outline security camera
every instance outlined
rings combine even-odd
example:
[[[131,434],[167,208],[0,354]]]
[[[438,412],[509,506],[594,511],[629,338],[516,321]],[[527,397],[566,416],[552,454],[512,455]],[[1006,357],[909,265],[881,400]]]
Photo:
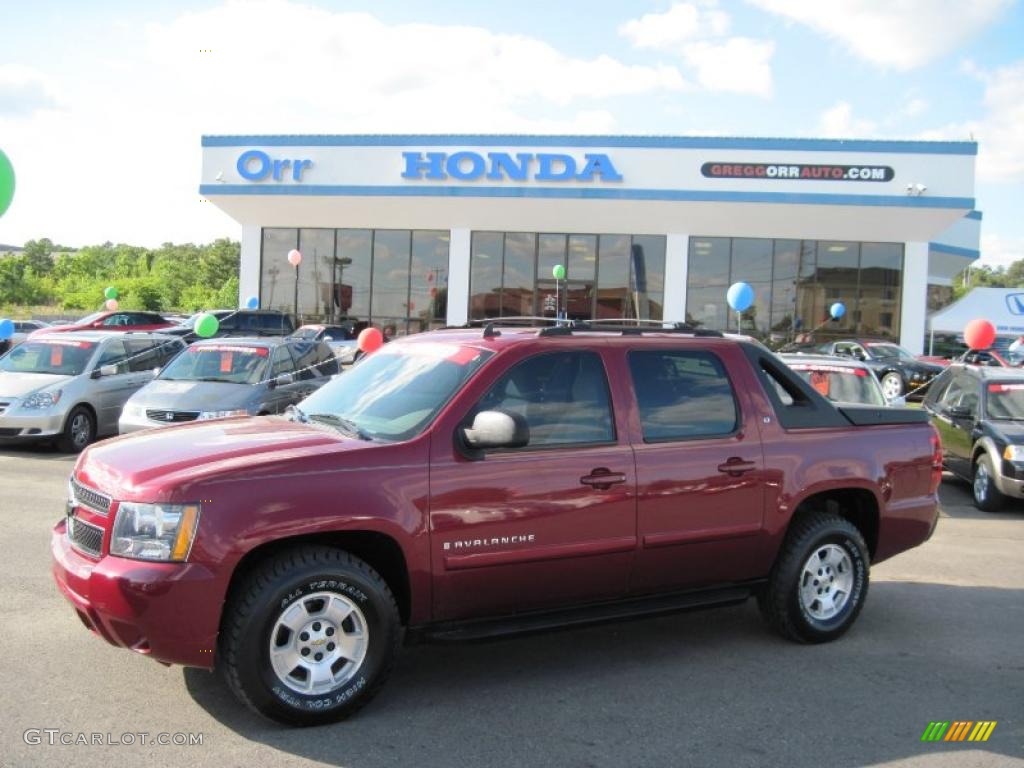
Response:
[[[922,194],[927,190],[926,184],[918,183],[913,186],[918,196]]]

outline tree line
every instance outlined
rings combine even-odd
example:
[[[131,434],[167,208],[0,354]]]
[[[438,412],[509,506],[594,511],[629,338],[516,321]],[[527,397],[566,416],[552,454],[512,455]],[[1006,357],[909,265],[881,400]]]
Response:
[[[237,306],[240,243],[226,238],[203,245],[166,243],[155,249],[109,242],[73,250],[44,239],[27,241],[22,252],[0,258],[0,308],[52,307],[61,310],[93,311],[102,308],[106,286],[117,287],[120,308],[158,311],[179,310],[189,312],[205,308]]]
[[[1015,288],[1024,286],[1024,258],[1013,262],[1008,266],[972,265],[958,274],[953,280],[953,299],[957,300],[967,294],[972,288],[981,287]]]

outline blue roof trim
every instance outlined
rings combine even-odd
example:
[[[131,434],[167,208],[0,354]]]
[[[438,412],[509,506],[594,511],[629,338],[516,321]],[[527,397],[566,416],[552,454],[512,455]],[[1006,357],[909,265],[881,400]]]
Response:
[[[983,217],[982,211],[977,210],[971,210],[966,216],[966,218],[981,221]]]
[[[935,242],[929,242],[929,250],[933,251],[975,259],[980,258],[981,254],[979,250],[965,248],[961,247],[953,246]]]
[[[471,197],[516,198],[644,200],[800,204],[882,206],[922,208],[974,209],[974,198],[913,196],[885,196],[842,194],[754,192],[683,190],[600,188],[446,186],[437,185],[399,186],[205,184],[200,186],[200,194],[211,198],[230,195],[303,196],[428,197]]]
[[[202,147],[339,146],[421,146],[425,147],[472,146],[585,147],[610,147],[806,151],[902,153],[962,155],[977,155],[977,142],[816,139],[720,137],[620,136],[568,135],[564,136],[498,135],[275,135],[201,136]]]

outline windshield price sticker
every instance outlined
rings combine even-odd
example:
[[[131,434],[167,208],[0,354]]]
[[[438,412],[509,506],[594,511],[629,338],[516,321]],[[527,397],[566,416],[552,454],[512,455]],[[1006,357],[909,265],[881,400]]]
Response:
[[[1017,383],[1013,384],[990,384],[988,388],[989,392],[1002,392],[1019,391],[1024,390],[1024,383]]]
[[[860,368],[851,368],[835,366],[800,364],[790,364],[791,369],[798,371],[806,371],[832,373],[836,373],[850,375],[854,375],[862,377],[867,375],[867,370]]]

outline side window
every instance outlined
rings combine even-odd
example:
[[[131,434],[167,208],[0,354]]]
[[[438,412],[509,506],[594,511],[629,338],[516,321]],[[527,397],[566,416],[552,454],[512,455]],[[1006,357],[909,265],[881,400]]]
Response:
[[[235,331],[240,327],[239,320],[239,315],[235,314],[227,315],[222,317],[218,317],[220,330],[227,331]]]
[[[159,366],[158,357],[153,340],[130,340],[125,343],[129,354],[129,370],[132,372],[142,372],[151,370]]]
[[[280,375],[294,372],[296,366],[287,345],[281,345],[274,349],[270,377],[274,378]]]
[[[129,318],[127,314],[123,313],[115,313],[103,319],[103,327],[120,327],[129,325]]]
[[[157,360],[157,365],[164,368],[185,346],[183,342],[177,338],[173,340],[162,340],[157,343],[155,351]]]
[[[592,352],[560,352],[536,355],[516,364],[496,382],[478,404],[473,413],[485,410],[500,410],[523,417],[529,429],[529,441],[527,448],[608,443],[616,440],[607,378],[600,356]]]
[[[295,364],[298,371],[298,380],[310,380],[317,377],[317,373],[314,367],[318,362],[317,351],[317,344],[314,342],[306,342],[289,345],[295,358]]]
[[[321,376],[329,377],[339,373],[339,365],[338,360],[328,344],[324,342],[319,342],[316,344],[317,354],[317,370]]]
[[[963,378],[958,377],[953,379],[943,394],[940,401],[940,405],[947,408],[958,404],[963,392],[963,386],[964,382]]]
[[[723,365],[714,354],[700,351],[636,351],[629,354],[629,365],[639,408],[644,442],[657,442],[729,435],[737,429],[738,413],[733,390]]]
[[[254,329],[270,335],[286,334],[292,330],[283,315],[273,314],[261,314],[254,316],[255,324]]]
[[[127,361],[128,355],[124,342],[120,340],[111,340],[104,348],[97,363],[97,368],[109,365],[117,365],[117,374],[127,373],[129,370],[129,365]]]

